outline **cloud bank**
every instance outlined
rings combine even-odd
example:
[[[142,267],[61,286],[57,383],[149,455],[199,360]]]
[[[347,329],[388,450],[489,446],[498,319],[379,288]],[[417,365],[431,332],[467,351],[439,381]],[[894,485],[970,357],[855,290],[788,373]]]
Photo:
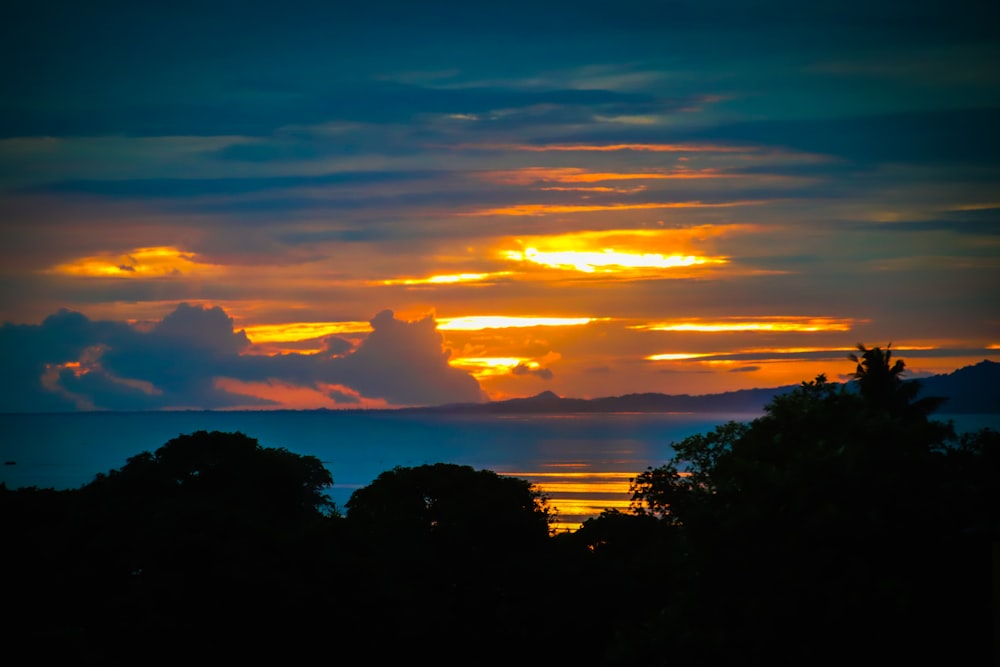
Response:
[[[413,322],[398,320],[389,309],[378,313],[370,322],[373,331],[356,346],[336,336],[325,337],[323,351],[308,354],[288,353],[269,356],[252,354],[253,344],[222,308],[182,304],[158,322],[146,326],[93,320],[78,312],[60,310],[37,325],[0,325],[0,355],[5,372],[0,379],[0,412],[26,412],[101,409],[122,410],[180,408],[218,409],[244,407],[282,407],[282,402],[239,389],[263,383],[277,388],[308,389],[326,396],[332,406],[355,407],[364,399],[394,406],[480,401],[483,397],[478,382],[467,373],[449,365],[450,351],[442,348],[442,340],[432,316]]]

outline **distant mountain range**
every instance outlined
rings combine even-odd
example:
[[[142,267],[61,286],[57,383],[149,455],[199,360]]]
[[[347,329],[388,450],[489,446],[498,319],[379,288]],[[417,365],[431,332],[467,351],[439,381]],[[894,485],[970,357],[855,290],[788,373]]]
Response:
[[[531,397],[484,403],[470,403],[406,409],[413,412],[488,414],[540,414],[640,412],[743,413],[759,413],[777,395],[790,391],[798,384],[772,388],[759,388],[704,395],[670,395],[659,393],[643,393],[591,399],[563,398],[548,390]],[[1000,414],[1000,363],[985,360],[974,365],[961,368],[949,374],[918,378],[921,389],[919,396],[940,396],[948,399],[938,412],[956,414]]]

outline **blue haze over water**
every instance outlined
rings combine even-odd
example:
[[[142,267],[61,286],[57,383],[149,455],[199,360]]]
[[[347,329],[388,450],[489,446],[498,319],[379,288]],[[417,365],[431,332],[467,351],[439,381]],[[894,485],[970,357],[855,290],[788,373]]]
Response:
[[[354,490],[371,482],[379,473],[397,466],[414,466],[439,462],[462,464],[521,477],[538,484],[558,510],[560,523],[571,526],[609,506],[627,506],[628,478],[650,466],[660,465],[672,455],[671,443],[697,433],[703,433],[728,420],[749,421],[755,414],[685,414],[667,413],[539,415],[463,415],[368,412],[305,411],[205,412],[172,412],[28,414],[0,414],[0,458],[7,464],[0,467],[0,481],[12,489],[26,486],[76,488],[91,481],[96,474],[122,467],[129,456],[155,450],[176,436],[200,430],[241,431],[267,447],[283,447],[295,453],[317,456],[332,474],[336,483],[329,496],[342,508]],[[942,415],[940,419],[954,419],[958,431],[987,427],[1000,428],[1000,415]]]

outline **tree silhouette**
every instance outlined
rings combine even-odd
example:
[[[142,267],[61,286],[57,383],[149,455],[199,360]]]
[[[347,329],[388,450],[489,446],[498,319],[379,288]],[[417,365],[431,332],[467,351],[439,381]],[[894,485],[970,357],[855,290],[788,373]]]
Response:
[[[676,658],[723,664],[764,659],[774,664],[801,659],[808,647],[836,645],[840,659],[862,650],[887,659],[972,654],[981,648],[951,641],[958,636],[968,640],[979,625],[961,590],[972,578],[962,564],[970,531],[984,525],[983,451],[996,437],[956,440],[952,426],[927,419],[939,399],[913,400],[918,387],[899,378],[905,366],[884,350],[859,347],[856,376],[860,391],[854,392],[820,377],[772,400],[762,416],[745,425],[729,424],[674,444],[675,458],[638,476],[632,486],[635,510],[658,516],[683,536],[692,587],[665,601],[661,613],[621,653],[623,663],[652,658],[649,647],[658,647]],[[948,619],[936,613],[939,603],[950,609]]]
[[[285,654],[304,644],[284,641],[314,626],[319,617],[302,602],[329,593],[340,563],[336,519],[327,513],[331,503],[323,493],[333,480],[317,458],[265,447],[243,433],[198,432],[173,439],[159,449],[131,457],[121,469],[98,475],[94,481],[62,497],[49,494],[22,495],[39,511],[51,512],[59,522],[50,521],[39,533],[60,550],[47,553],[25,575],[29,590],[47,591],[49,579],[69,584],[47,603],[62,612],[26,629],[25,636],[54,651],[60,647],[74,658],[89,652],[91,660],[117,662],[157,644],[161,658],[211,650],[245,658],[275,651]],[[32,554],[21,545],[12,553]]]
[[[916,399],[919,389],[919,383],[913,380],[904,381],[902,377],[906,368],[905,362],[899,359],[892,361],[892,343],[887,344],[885,351],[877,346],[869,349],[864,344],[859,342],[856,347],[861,354],[850,353],[847,357],[857,365],[852,377],[857,385],[862,396],[866,398],[870,405],[896,416],[906,413],[915,416],[928,416],[946,400],[942,398],[930,398]]]
[[[384,646],[383,660],[465,665],[471,657],[489,647],[489,662],[502,663],[515,660],[526,651],[544,650],[545,627],[530,621],[530,611],[549,582],[546,558],[549,542],[549,511],[543,497],[527,481],[465,466],[441,463],[412,467],[399,467],[381,474],[371,484],[354,492],[346,505],[346,522],[360,555],[355,575],[367,583],[367,595],[359,601],[356,613],[369,624],[352,631],[359,636],[368,631],[370,640]],[[447,639],[427,641],[442,634],[441,628],[448,628]]]
[[[465,466],[439,463],[408,468],[399,467],[381,474],[369,485],[354,492],[346,505],[348,523],[373,540],[390,539],[393,543],[445,552],[461,552],[467,555],[472,552],[504,553],[536,545],[547,537],[550,514],[546,501],[527,481]]]

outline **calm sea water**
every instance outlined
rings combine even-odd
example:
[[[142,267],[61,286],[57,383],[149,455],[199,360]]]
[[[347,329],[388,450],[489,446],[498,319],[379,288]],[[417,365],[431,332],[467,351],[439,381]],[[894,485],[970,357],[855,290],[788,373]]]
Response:
[[[202,412],[86,413],[31,415],[0,414],[0,460],[16,464],[0,466],[0,481],[12,488],[27,486],[76,488],[91,481],[96,474],[123,466],[127,458],[143,451],[153,451],[175,436],[200,430],[241,431],[268,447],[284,447],[293,452],[318,457],[332,474],[336,483],[329,496],[342,507],[354,490],[371,482],[380,473],[394,467],[446,462],[473,466],[528,479],[548,494],[563,526],[573,527],[607,507],[625,507],[628,503],[629,478],[651,466],[659,465],[672,455],[671,443],[731,420],[748,421],[757,414],[627,414],[503,416],[485,415],[423,415],[377,412],[257,412]],[[1000,428],[1000,415],[963,415],[954,418],[959,429]]]

